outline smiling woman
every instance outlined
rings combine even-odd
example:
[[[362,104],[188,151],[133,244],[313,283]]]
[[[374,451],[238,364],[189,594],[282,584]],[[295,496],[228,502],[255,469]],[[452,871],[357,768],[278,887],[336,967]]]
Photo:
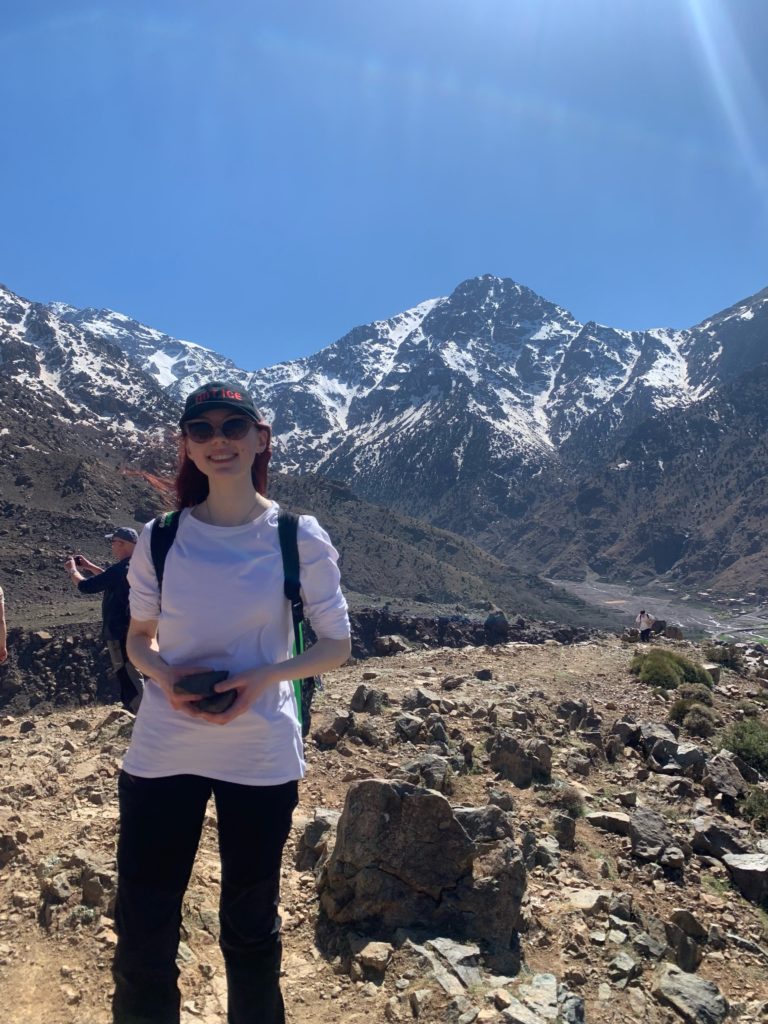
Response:
[[[216,802],[222,872],[220,941],[227,969],[228,1019],[233,1024],[280,1024],[285,1018],[279,983],[281,947],[277,912],[281,858],[305,765],[296,693],[291,681],[337,668],[350,655],[349,626],[333,545],[313,516],[299,517],[298,545],[301,594],[319,640],[307,652],[291,657],[292,620],[285,592],[277,506],[266,497],[272,434],[246,391],[227,382],[210,382],[188,396],[181,420],[180,464],[176,482],[178,511],[177,530],[160,574],[153,559],[152,536],[163,520],[146,525],[131,562],[131,622],[128,645],[132,660],[145,671],[148,683],[119,781],[121,826],[118,850],[114,1016],[115,1024],[166,1024],[179,1021],[177,953],[182,904],[211,794]]]

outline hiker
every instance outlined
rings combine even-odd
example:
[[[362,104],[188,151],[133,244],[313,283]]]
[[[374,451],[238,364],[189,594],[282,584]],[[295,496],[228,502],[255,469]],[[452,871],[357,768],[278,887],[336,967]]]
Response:
[[[130,615],[129,602],[128,566],[138,540],[138,533],[131,527],[120,527],[104,537],[111,542],[112,553],[117,561],[104,570],[81,554],[70,556],[65,563],[65,568],[79,592],[87,595],[102,594],[102,635],[108,650],[114,673],[120,686],[120,699],[125,709],[135,713],[138,709],[143,693],[144,681],[140,673],[130,661],[126,651],[126,642]],[[81,569],[91,574],[85,577]]]
[[[211,794],[215,801],[221,863],[220,942],[226,968],[229,1024],[283,1024],[285,1011],[279,981],[282,950],[278,909],[281,860],[305,767],[298,705],[292,680],[337,668],[350,656],[349,623],[333,545],[314,517],[300,516],[298,530],[301,592],[318,639],[306,652],[292,657],[291,607],[284,594],[285,576],[278,531],[279,507],[267,498],[267,467],[271,454],[271,432],[246,391],[232,383],[210,382],[188,395],[180,422],[179,463],[176,479],[177,533],[161,564],[153,554],[153,531],[165,529],[166,515],[145,526],[130,565],[131,615],[127,652],[148,680],[119,780],[120,819],[113,1010],[115,1024],[176,1024],[180,1017],[177,956],[182,904]],[[201,695],[182,691],[186,681],[212,669],[230,673],[214,690],[235,702],[225,711],[195,709]]]
[[[640,633],[640,642],[648,642],[650,638],[652,628],[656,620],[654,617],[642,609],[636,617],[635,623]]]
[[[3,588],[0,585],[0,664],[6,663],[8,657],[7,646],[7,629],[5,617],[5,609]]]

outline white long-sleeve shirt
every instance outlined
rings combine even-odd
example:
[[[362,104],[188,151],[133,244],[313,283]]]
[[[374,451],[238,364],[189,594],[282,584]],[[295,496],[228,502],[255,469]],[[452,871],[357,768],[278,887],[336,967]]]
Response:
[[[639,630],[643,630],[650,629],[653,625],[655,621],[654,617],[647,613],[640,613],[636,618],[636,625]]]
[[[136,620],[158,619],[158,641],[161,657],[170,665],[194,664],[228,671],[232,675],[256,667],[283,661],[291,656],[293,632],[289,605],[283,594],[284,574],[277,527],[278,507],[274,505],[255,520],[239,527],[221,527],[205,524],[184,510],[165,564],[161,606],[150,550],[151,523],[144,527],[131,560],[129,572],[131,614]],[[248,785],[276,785],[303,777],[305,767],[302,741],[293,687],[289,679],[269,688],[247,712],[225,725],[209,723],[173,709],[159,685],[149,679],[147,683],[123,767],[129,773],[147,778],[190,773]],[[338,556],[327,535],[313,516],[300,516],[298,534],[301,588],[306,613],[318,637],[340,639],[350,636],[347,606],[339,586]]]

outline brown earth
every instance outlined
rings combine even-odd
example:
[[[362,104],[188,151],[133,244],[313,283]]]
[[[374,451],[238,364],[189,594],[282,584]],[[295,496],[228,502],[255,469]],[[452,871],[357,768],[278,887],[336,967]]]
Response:
[[[587,750],[580,738],[555,722],[554,709],[563,698],[587,700],[609,725],[625,715],[664,723],[666,703],[627,672],[632,649],[612,637],[566,646],[554,642],[418,651],[360,662],[331,674],[316,706],[315,725],[321,728],[347,709],[360,682],[388,693],[391,703],[374,724],[387,738],[386,748],[346,738],[331,750],[307,743],[308,770],[284,862],[282,890],[285,954],[283,983],[289,1021],[320,1024],[413,1019],[408,996],[416,990],[430,990],[418,1018],[428,1024],[447,1021],[449,998],[404,948],[396,949],[386,973],[377,981],[351,980],[347,963],[324,950],[313,872],[294,869],[295,853],[305,826],[318,807],[342,810],[348,786],[360,778],[393,778],[418,748],[395,740],[392,724],[404,692],[423,685],[457,704],[445,721],[475,745],[473,769],[454,778],[453,806],[484,806],[493,787],[511,795],[517,827],[548,833],[553,801],[566,783],[578,786],[588,810],[619,810],[618,792],[635,790],[638,803],[662,812],[673,832],[683,834],[700,787],[684,798],[670,796],[668,779],[648,772],[637,752],[628,750],[614,763],[594,759],[587,777],[569,777],[566,755]],[[57,708],[0,718],[0,1020],[24,1024],[108,1024],[111,960],[114,938],[109,908],[117,824],[116,778],[130,732],[131,716],[106,705],[81,708]],[[587,1022],[672,1022],[681,1019],[658,1004],[649,991],[656,965],[631,952],[643,971],[625,990],[608,983],[607,962],[628,946],[586,936],[605,922],[586,918],[569,902],[569,894],[588,887],[630,894],[634,910],[644,918],[667,921],[673,909],[688,908],[707,929],[713,922],[761,948],[768,946],[768,917],[729,886],[725,869],[693,856],[678,880],[665,877],[652,865],[620,869],[629,856],[625,838],[598,830],[581,817],[576,823],[576,849],[562,852],[559,867],[534,867],[528,875],[521,971],[505,988],[512,993],[535,972],[552,972],[585,998]],[[185,1023],[224,1024],[224,972],[215,936],[219,871],[214,810],[211,806],[185,906],[181,980]],[[496,727],[523,710],[535,716],[534,733],[548,736],[553,749],[553,785],[519,789],[493,776],[483,746]],[[721,951],[706,946],[698,975],[714,981],[746,1022],[758,1020],[768,996],[766,958],[728,942]],[[724,723],[735,715],[735,697],[760,692],[757,681],[725,673],[714,702]],[[479,1022],[503,1020],[489,996],[489,984],[467,994],[480,1011]],[[74,875],[101,880],[87,903]],[[463,680],[455,690],[441,691],[441,681],[452,676]],[[579,932],[586,937],[577,956],[569,944]],[[493,677],[482,682],[474,673],[487,668]],[[708,752],[717,749],[706,740],[696,741]],[[69,873],[69,891],[57,871]]]

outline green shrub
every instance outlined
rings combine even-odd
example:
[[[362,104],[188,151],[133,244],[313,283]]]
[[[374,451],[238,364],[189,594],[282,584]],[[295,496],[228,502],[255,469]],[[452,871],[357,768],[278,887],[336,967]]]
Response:
[[[695,703],[694,699],[688,698],[675,700],[670,709],[668,715],[668,720],[682,725],[683,720]]]
[[[690,735],[698,737],[708,737],[714,734],[716,729],[717,721],[715,714],[709,707],[694,703],[682,720],[683,729]]]
[[[697,683],[683,683],[678,687],[676,696],[681,699],[704,705],[708,707],[713,706],[713,697],[711,691],[707,686]]]
[[[755,717],[760,714],[762,709],[760,705],[751,700],[745,699],[740,701],[736,704],[736,708],[740,710],[748,717]]]
[[[583,816],[585,811],[585,806],[583,797],[580,791],[574,786],[567,785],[556,788],[552,794],[551,799],[551,805],[563,810],[573,818],[578,818]]]
[[[700,684],[711,690],[712,686],[711,677],[702,667],[674,651],[659,648],[655,648],[646,653],[636,652],[630,665],[630,671],[637,675],[641,682],[667,689],[675,689],[682,683]]]
[[[750,821],[758,831],[768,832],[768,793],[764,790],[754,787],[740,806],[740,811],[745,820]]]
[[[733,644],[725,644],[721,645],[710,645],[704,648],[704,656],[706,660],[720,664],[739,673],[743,671],[745,667],[745,660],[741,651]]]
[[[764,775],[768,775],[768,726],[758,719],[754,718],[750,718],[731,724],[723,733],[720,740],[722,746],[739,756],[749,765]]]

